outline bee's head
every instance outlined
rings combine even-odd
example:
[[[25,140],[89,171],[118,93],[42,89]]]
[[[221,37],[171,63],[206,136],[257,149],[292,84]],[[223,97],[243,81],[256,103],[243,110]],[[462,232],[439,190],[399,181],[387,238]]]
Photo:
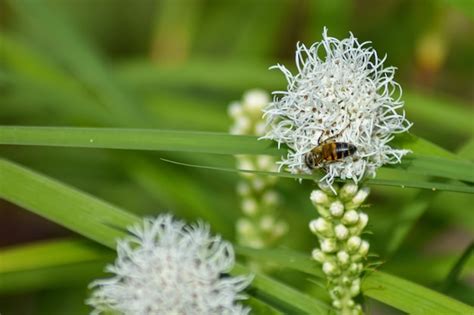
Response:
[[[321,158],[320,153],[315,153],[311,151],[305,154],[305,163],[308,168],[312,170],[318,167],[318,164]]]

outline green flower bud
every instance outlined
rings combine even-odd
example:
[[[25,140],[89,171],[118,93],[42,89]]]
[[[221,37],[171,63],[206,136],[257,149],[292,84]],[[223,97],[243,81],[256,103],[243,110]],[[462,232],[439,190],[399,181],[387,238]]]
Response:
[[[324,252],[323,252],[319,249],[314,249],[312,252],[312,258],[317,261],[321,263],[322,263],[328,260],[328,259]]]
[[[311,231],[315,234],[319,234],[323,236],[329,236],[333,235],[332,226],[328,221],[323,218],[319,218],[311,221],[309,226]]]
[[[365,257],[368,253],[370,245],[369,244],[367,241],[363,240],[359,248],[358,254],[362,256],[363,257]]]
[[[245,198],[242,202],[241,208],[242,206],[242,211],[246,214],[250,216],[252,216],[256,214],[258,210],[258,208],[257,204],[255,200],[251,198]]]
[[[355,279],[352,284],[350,288],[350,292],[352,297],[353,297],[357,296],[360,292],[360,281],[359,279]]]
[[[361,238],[357,236],[351,236],[347,241],[346,246],[347,244],[347,250],[352,253],[356,252],[359,248],[361,244]]]
[[[344,266],[346,265],[350,262],[350,258],[349,254],[345,251],[339,251],[337,254],[337,258],[339,263]]]
[[[362,187],[357,193],[352,200],[352,204],[353,203],[358,206],[360,206],[365,200],[369,194],[370,193],[370,189],[367,187]]]
[[[344,206],[341,201],[337,200],[330,204],[329,211],[332,216],[336,218],[337,218],[341,217],[344,213]]]
[[[336,238],[340,240],[344,240],[348,238],[349,234],[349,230],[342,224],[338,224],[334,229],[334,231]]]
[[[346,225],[351,225],[355,224],[359,220],[359,216],[356,210],[350,210],[345,213],[341,221]]]
[[[337,249],[337,244],[336,240],[332,239],[322,239],[324,240],[320,241],[321,250],[326,253],[332,253],[336,251]]]
[[[326,275],[335,275],[339,273],[340,272],[339,269],[336,264],[335,264],[331,262],[324,262],[322,267],[323,271]]]
[[[312,201],[314,205],[325,205],[329,203],[329,199],[327,195],[327,194],[320,190],[313,190],[310,196],[310,200]]]
[[[358,186],[355,184],[351,182],[350,182],[348,183],[347,183],[341,188],[340,193],[340,198],[343,200],[348,200],[352,199],[357,192],[358,190]]]

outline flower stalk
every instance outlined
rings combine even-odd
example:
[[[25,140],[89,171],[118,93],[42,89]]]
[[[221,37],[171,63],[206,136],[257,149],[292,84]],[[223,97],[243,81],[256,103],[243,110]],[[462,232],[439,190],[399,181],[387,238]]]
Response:
[[[238,244],[254,248],[262,248],[274,246],[287,231],[288,227],[285,221],[278,219],[279,194],[274,188],[278,177],[261,176],[250,173],[241,173],[242,178],[237,186],[237,192],[241,199],[242,217],[237,220],[236,227]],[[242,102],[232,103],[229,107],[229,114],[234,122],[230,130],[231,134],[262,136],[266,131],[266,125],[262,118],[262,110],[270,101],[267,93],[259,90],[251,90],[244,94]],[[259,156],[237,155],[236,159],[238,169],[276,172],[276,162],[273,156]]]
[[[361,305],[355,302],[354,298],[358,296],[360,292],[361,275],[364,269],[364,262],[369,250],[369,243],[361,238],[362,233],[368,222],[368,215],[359,210],[369,193],[369,189],[365,187],[359,188],[355,183],[346,183],[340,189],[335,185],[331,188],[326,185],[320,185],[320,189],[312,191],[310,199],[320,216],[309,223],[309,228],[318,237],[319,247],[313,250],[312,257],[322,265],[322,269],[327,279],[328,290],[332,300],[333,307],[342,315],[356,315],[363,314]],[[335,188],[336,193],[332,192]]]

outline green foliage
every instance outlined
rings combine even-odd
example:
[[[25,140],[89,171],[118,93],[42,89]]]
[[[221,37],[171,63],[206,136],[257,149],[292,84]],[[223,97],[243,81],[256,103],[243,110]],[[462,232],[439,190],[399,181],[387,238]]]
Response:
[[[114,248],[115,239],[125,236],[125,228],[139,218],[120,209],[65,185],[54,181],[40,174],[32,172],[12,163],[2,160],[0,165],[2,170],[1,174],[7,174],[3,179],[14,184],[11,189],[1,188],[0,195],[4,198],[74,230],[78,233],[108,247]],[[364,294],[408,312],[419,310],[436,314],[439,310],[461,313],[472,309],[468,306],[405,280],[378,272],[369,273],[363,284]],[[2,262],[0,274],[24,276],[23,272],[38,269],[38,276],[52,265],[58,264],[63,265],[88,262],[110,257],[110,255],[101,255],[99,249],[85,243],[74,241],[70,243],[64,241],[29,246],[25,248],[17,248],[0,254]],[[285,304],[305,312],[315,311],[322,312],[328,310],[325,304],[254,270],[255,278],[251,286],[257,290],[251,292],[255,298],[261,299],[277,308],[276,302],[271,302],[267,295],[272,296]],[[321,272],[318,266],[305,255],[285,250],[275,251],[237,248],[237,254],[275,263],[320,277]],[[17,189],[15,185],[27,185],[34,191],[38,191],[41,198],[23,197],[13,194]],[[232,272],[237,274],[248,273],[251,271],[238,263]],[[62,205],[69,204],[68,212],[55,210],[54,204]],[[60,256],[48,254],[60,251]],[[76,221],[75,226],[70,223],[70,218]],[[27,277],[36,277],[34,272]]]
[[[473,47],[468,26],[473,12],[470,1],[375,4],[352,4],[342,1],[233,1],[137,1],[13,1],[0,2],[0,198],[6,201],[0,205],[0,213],[7,223],[12,207],[15,226],[25,224],[25,231],[34,228],[14,218],[23,208],[91,240],[59,240],[0,248],[0,306],[2,313],[83,314],[87,283],[103,275],[102,269],[112,258],[116,238],[125,235],[125,227],[142,217],[167,210],[192,221],[199,218],[209,221],[213,229],[232,241],[234,224],[240,213],[234,190],[238,177],[232,154],[256,154],[285,155],[285,149],[278,150],[274,143],[226,134],[229,124],[225,107],[248,89],[258,87],[270,90],[284,90],[286,82],[278,71],[267,71],[268,66],[282,61],[293,70],[293,53],[296,41],[313,42],[319,39],[322,26],[326,25],[337,38],[352,30],[362,40],[372,40],[378,51],[388,54],[389,63],[398,66],[407,116],[414,123],[413,134],[395,138],[392,144],[414,151],[399,165],[380,169],[376,178],[368,180],[373,192],[369,211],[373,252],[380,253],[385,263],[379,268],[394,273],[368,270],[363,285],[364,296],[412,314],[469,314],[473,309],[458,300],[474,305],[472,290],[464,281],[472,272],[472,252],[466,244],[451,243],[447,252],[433,254],[441,232],[473,230],[474,148],[471,140],[459,156],[453,153],[474,135],[470,97]],[[251,306],[263,313],[327,313],[328,306],[319,266],[307,256],[316,241],[305,228],[315,214],[307,198],[312,181],[320,176],[295,176],[284,172],[265,175],[311,179],[300,184],[295,181],[279,181],[290,232],[283,249],[258,251],[238,247],[239,263],[233,273],[248,273],[247,260],[271,261],[278,267],[273,274],[258,273],[249,291]],[[434,32],[446,53],[437,68],[423,68],[423,58],[432,58],[419,52],[423,36]],[[14,233],[5,233],[5,244],[17,243]],[[443,288],[442,294],[433,290]]]
[[[154,130],[126,129],[113,129],[34,127],[16,127],[0,126],[0,144],[29,145],[105,148],[114,149],[176,151],[221,154],[260,154],[285,155],[285,151],[277,149],[275,144],[267,140],[259,141],[254,137],[212,133]],[[399,140],[397,144],[411,149],[418,154],[407,157],[401,164],[391,167],[401,172],[397,179],[389,179],[383,176],[379,176],[375,179],[369,179],[368,183],[397,186],[414,187],[427,189],[455,191],[473,193],[474,188],[460,183],[453,183],[445,184],[434,181],[406,177],[405,172],[427,176],[474,182],[473,166],[472,162],[433,156],[418,155],[423,153],[427,154],[433,152],[432,145],[425,141],[413,141],[411,138],[409,144],[405,146]],[[294,178],[318,179],[318,177],[307,175],[295,175],[287,173],[265,173],[270,175]]]

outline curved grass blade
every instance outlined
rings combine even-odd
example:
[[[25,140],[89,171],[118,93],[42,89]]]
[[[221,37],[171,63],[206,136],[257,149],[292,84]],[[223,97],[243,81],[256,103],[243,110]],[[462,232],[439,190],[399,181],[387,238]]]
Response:
[[[39,241],[29,244],[6,248],[0,250],[0,292],[3,293],[12,293],[61,287],[68,287],[77,285],[84,286],[95,278],[101,276],[104,266],[113,258],[112,251],[105,249],[97,244],[87,240],[61,239],[62,240]]]
[[[448,191],[464,193],[474,193],[474,187],[460,183],[444,183],[425,180],[409,179],[398,180],[390,179],[385,179],[378,177],[380,178],[368,179],[364,182],[369,185],[374,185],[389,186],[407,188],[416,188],[434,191]],[[164,159],[162,159],[163,161],[179,165],[218,171],[233,172],[250,173],[259,175],[272,176],[276,176],[285,178],[302,179],[318,181],[323,177],[319,172],[312,175],[298,174],[293,174],[285,172],[269,172],[249,170],[237,169],[220,167],[197,165],[185,163]]]
[[[455,284],[459,277],[462,272],[463,268],[468,262],[474,252],[474,241],[472,241],[464,251],[451,269],[445,280],[443,284],[443,291],[446,292]]]
[[[20,206],[76,232],[88,237],[101,244],[114,247],[116,238],[124,235],[123,231],[113,226],[125,228],[137,220],[136,216],[108,203],[60,182],[30,170],[4,159],[0,159],[0,197]]]
[[[58,265],[73,264],[96,261],[102,261],[113,258],[113,252],[97,244],[87,240],[75,239],[61,239],[57,240],[38,241],[33,243],[0,250],[0,273],[18,272],[40,268],[49,268]]]

